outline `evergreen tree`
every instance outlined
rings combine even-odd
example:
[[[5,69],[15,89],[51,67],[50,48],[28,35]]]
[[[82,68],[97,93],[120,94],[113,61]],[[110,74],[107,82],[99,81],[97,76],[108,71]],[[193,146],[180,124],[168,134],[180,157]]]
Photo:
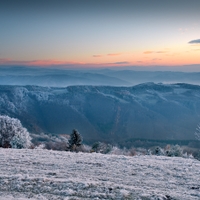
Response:
[[[82,141],[83,141],[81,134],[75,129],[74,128],[70,136],[69,145],[70,150],[72,151],[76,150],[76,147],[78,147],[82,145]]]

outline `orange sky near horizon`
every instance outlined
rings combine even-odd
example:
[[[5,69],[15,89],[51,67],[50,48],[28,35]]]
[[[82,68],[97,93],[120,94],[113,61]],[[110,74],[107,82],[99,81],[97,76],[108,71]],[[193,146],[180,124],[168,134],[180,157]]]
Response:
[[[93,1],[89,0],[82,1],[78,0],[71,1],[67,0],[49,1],[48,2],[36,0],[28,3],[26,0],[10,1],[3,0],[0,7],[0,22],[1,26],[0,45],[0,66],[16,66],[55,66],[79,68],[90,67],[134,66],[175,66],[200,64],[200,0],[185,1],[181,0],[173,1],[175,0],[163,1],[155,0],[151,2],[144,0],[134,0],[130,1],[110,0]]]
[[[149,49],[139,52],[140,51],[130,52],[118,52],[92,55],[78,56],[73,60],[68,60],[56,58],[55,59],[21,60],[13,60],[10,58],[0,59],[0,65],[11,65],[34,66],[52,66],[57,65],[55,66],[61,65],[64,67],[66,64],[66,67],[70,65],[76,65],[79,67],[86,67],[91,65],[93,66],[102,67],[107,66],[105,67],[118,66],[146,66],[159,65],[168,66],[183,65],[200,64],[200,45],[194,46],[187,44],[187,46],[175,48],[164,48],[160,50],[158,49]]]

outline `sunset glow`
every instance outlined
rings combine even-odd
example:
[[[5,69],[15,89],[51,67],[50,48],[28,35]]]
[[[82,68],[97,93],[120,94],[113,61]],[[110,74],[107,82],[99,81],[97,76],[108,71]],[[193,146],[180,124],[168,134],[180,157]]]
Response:
[[[130,1],[126,0],[122,2],[117,0],[113,1],[92,1],[88,0],[84,1],[77,0],[73,1],[46,1],[35,1],[29,2],[21,0],[17,1],[1,1],[0,14],[1,33],[0,40],[0,66],[12,65],[31,66],[60,66],[68,68],[85,67],[101,67],[124,66],[165,66],[200,65],[200,1],[196,0],[182,2],[181,0],[175,2],[171,0],[166,2],[156,0],[152,2],[134,0]]]

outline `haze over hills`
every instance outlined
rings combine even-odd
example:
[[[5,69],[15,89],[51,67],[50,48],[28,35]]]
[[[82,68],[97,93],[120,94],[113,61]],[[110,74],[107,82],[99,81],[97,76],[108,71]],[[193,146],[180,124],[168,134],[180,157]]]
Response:
[[[25,67],[0,67],[0,85],[35,85],[40,86],[61,87],[65,87],[71,85],[92,85],[127,86],[132,86],[138,84],[147,82],[164,83],[182,83],[195,84],[200,85],[200,72],[185,72],[163,71],[145,71],[131,70],[131,68],[123,69],[88,69],[71,70],[61,69],[56,69],[52,68],[50,69],[34,67],[29,68]]]
[[[194,134],[196,127],[200,120],[200,86],[185,84],[162,84],[147,83],[129,87],[97,86],[71,86],[63,88],[56,87],[22,86],[0,86],[0,114],[20,119],[23,125],[32,133],[37,133],[70,134],[73,128],[77,128],[83,136],[86,142],[102,141],[111,142],[116,142],[127,139],[134,138],[154,139],[163,140],[182,140],[195,139]]]

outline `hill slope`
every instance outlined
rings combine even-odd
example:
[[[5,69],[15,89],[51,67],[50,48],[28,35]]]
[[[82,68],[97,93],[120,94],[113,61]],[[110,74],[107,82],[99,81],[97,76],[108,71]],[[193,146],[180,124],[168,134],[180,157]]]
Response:
[[[36,200],[54,200],[61,199],[59,200],[98,199],[108,199],[157,200],[157,199],[164,200],[200,200],[200,176],[199,172],[200,166],[200,162],[196,160],[191,159],[148,156],[139,156],[131,157],[111,155],[74,153],[43,150],[27,150],[5,149],[0,149],[0,200],[23,200],[27,199]]]
[[[98,140],[111,142],[115,142],[126,139],[133,138],[158,139],[167,140],[179,140],[194,139],[194,134],[197,124],[200,120],[200,86],[181,84],[175,84],[169,85],[161,84],[147,83],[131,87],[86,86],[71,86],[64,88],[58,88],[31,86],[0,86],[0,115],[5,114],[20,119],[23,125],[30,131],[34,133],[38,133],[42,132],[59,134],[70,133],[73,128],[77,128],[83,136],[85,141],[94,141]]]

